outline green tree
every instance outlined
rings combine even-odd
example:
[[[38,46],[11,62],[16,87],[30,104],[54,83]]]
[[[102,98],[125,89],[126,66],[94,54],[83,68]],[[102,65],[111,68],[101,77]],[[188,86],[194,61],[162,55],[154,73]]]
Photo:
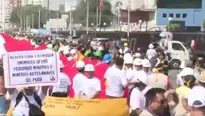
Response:
[[[85,27],[86,23],[86,19],[87,3],[83,0],[81,0],[81,1],[74,12],[73,16],[74,18],[74,23],[79,23],[84,25]],[[109,26],[111,21],[112,21],[113,17],[113,15],[111,9],[111,5],[109,1],[105,0],[103,0],[103,4],[104,6],[102,10],[101,20],[101,24],[100,26],[102,27],[104,22],[105,24],[106,22],[106,26]],[[91,23],[95,23],[96,25],[96,10],[99,5],[98,2],[98,0],[89,0],[89,26],[91,26]]]
[[[29,21],[32,26],[32,22],[34,27],[34,28],[38,28],[39,16],[39,10],[40,12],[40,25],[42,28],[45,23],[46,25],[47,13],[50,19],[51,18],[57,18],[57,13],[58,15],[57,11],[49,11],[44,8],[40,6],[39,6],[28,5],[23,7],[18,7],[16,8],[11,12],[11,16],[10,21],[14,24],[20,26],[21,22],[23,23],[24,22],[27,20],[29,20]]]
[[[203,29],[205,29],[205,18],[203,21]]]

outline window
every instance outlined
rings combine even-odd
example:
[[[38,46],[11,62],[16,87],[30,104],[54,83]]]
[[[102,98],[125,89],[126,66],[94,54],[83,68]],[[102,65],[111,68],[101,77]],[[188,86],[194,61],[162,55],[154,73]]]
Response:
[[[176,18],[180,18],[181,17],[180,14],[176,14]]]
[[[168,15],[170,16],[169,17],[173,18],[173,13],[172,13]]]
[[[187,14],[185,13],[184,12],[182,17],[184,18],[187,18]]]
[[[177,43],[172,43],[172,49],[178,51],[185,51],[185,50],[182,46],[181,44]]]
[[[167,16],[167,14],[163,13],[163,18],[166,18]]]

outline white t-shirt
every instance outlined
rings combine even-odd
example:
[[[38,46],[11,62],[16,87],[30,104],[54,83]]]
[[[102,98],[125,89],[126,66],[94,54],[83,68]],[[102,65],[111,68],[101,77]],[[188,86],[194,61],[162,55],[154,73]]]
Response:
[[[92,78],[88,79],[90,78],[85,78],[82,84],[82,87],[80,89],[80,98],[89,99],[93,97],[93,95],[97,94],[95,93],[101,91],[101,85],[100,80],[95,77],[94,77]]]
[[[147,58],[150,59],[153,57],[157,56],[157,53],[155,49],[148,49],[146,53]]]
[[[201,102],[202,102],[202,106],[204,106],[205,106],[205,88],[202,86],[198,85],[194,87],[193,87],[191,91],[185,96],[188,100],[188,105],[192,107],[193,107],[193,105],[194,102],[198,100]],[[200,106],[194,106],[195,107],[202,107]]]
[[[81,89],[85,79],[87,79],[87,77],[81,73],[79,73],[75,75],[73,79],[73,88],[75,95],[75,97],[79,97],[78,94],[79,96],[80,89]]]
[[[126,79],[131,81],[135,76],[135,71],[131,69],[129,69],[125,71]],[[132,87],[132,85],[129,85],[128,88],[131,89]]]
[[[138,108],[143,109],[145,108],[145,102],[146,102],[145,98],[144,93],[140,92],[140,91],[137,87],[133,89],[130,96],[130,104],[129,102],[130,106],[130,113],[133,109],[134,110]]]
[[[123,97],[124,93],[124,86],[128,85],[127,84],[126,76],[125,72],[119,69],[114,66],[113,66],[109,68],[108,69],[105,73],[104,77],[105,77],[107,82],[106,95],[114,97]]]
[[[69,77],[65,74],[60,72],[59,76],[59,80],[57,84],[54,86],[53,87],[52,93],[58,92],[67,93],[68,91],[68,86],[72,84],[71,83]]]
[[[18,105],[14,108],[13,112],[13,116],[29,116],[29,111],[28,104],[25,98],[26,97],[22,97],[22,98]],[[16,103],[16,97],[17,97],[19,93],[17,90],[11,95],[9,95],[11,100],[11,106],[14,107]],[[29,102],[39,107],[40,107],[36,101],[34,97],[34,95],[30,96],[26,96],[28,95],[25,96],[29,99]],[[44,94],[41,92],[39,93],[38,94],[40,98],[42,102],[45,97],[45,94]]]

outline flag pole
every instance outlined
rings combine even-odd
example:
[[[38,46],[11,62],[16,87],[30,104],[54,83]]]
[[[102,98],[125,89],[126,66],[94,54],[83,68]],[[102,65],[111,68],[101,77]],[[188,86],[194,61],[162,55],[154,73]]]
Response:
[[[96,10],[96,30],[98,27],[98,21],[99,15],[98,17],[99,13],[99,7],[97,7]]]
[[[100,7],[99,11],[100,9],[99,14],[99,26],[101,30],[101,25],[102,13],[102,9]]]
[[[88,34],[89,30],[89,0],[86,0],[87,8],[87,9],[86,13],[87,11],[86,16],[86,34]]]
[[[130,33],[130,4],[131,6],[130,2],[132,1],[129,0],[128,9],[128,28],[127,35],[127,39],[129,39]]]

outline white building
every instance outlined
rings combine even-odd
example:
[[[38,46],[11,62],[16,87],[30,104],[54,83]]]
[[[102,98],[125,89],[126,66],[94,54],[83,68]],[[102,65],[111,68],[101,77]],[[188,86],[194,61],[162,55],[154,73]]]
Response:
[[[3,29],[8,29],[10,26],[10,22],[9,22],[11,10],[10,9],[10,1],[8,0],[0,0],[0,25],[2,28]]]
[[[44,6],[44,0],[22,0],[22,6],[29,5],[39,5]]]
[[[64,4],[65,12],[68,12],[72,10],[75,10],[76,7],[80,1],[81,0],[64,0]]]
[[[53,31],[65,31],[67,28],[67,24],[66,19],[60,18],[62,19],[49,19],[49,21],[47,21],[46,25],[46,29],[49,29]]]

